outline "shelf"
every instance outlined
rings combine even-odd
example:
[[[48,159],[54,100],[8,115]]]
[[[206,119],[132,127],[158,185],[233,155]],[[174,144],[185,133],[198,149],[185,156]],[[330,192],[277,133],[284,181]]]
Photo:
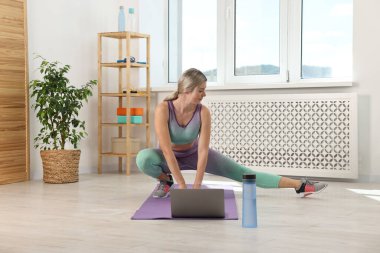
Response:
[[[126,123],[101,123],[102,126],[107,127],[126,127],[127,125]],[[132,124],[130,123],[129,125],[135,127],[146,127],[150,125],[145,123],[139,124]]]
[[[109,97],[126,97],[127,95],[127,93],[101,93],[100,96]],[[149,94],[145,92],[141,92],[137,93],[130,93],[130,96],[133,97],[145,97],[149,96]]]
[[[127,67],[127,63],[101,63],[102,68],[103,67],[120,68],[125,68]],[[135,63],[131,63],[131,68],[149,68],[149,64],[143,64]]]
[[[149,118],[150,114],[151,93],[150,80],[150,35],[136,32],[124,31],[126,32],[108,32],[98,33],[98,94],[98,173],[102,174],[102,161],[105,156],[118,158],[118,170],[122,173],[123,161],[125,158],[126,175],[130,175],[133,159],[137,154],[137,149],[128,149],[129,153],[124,152],[120,153],[115,153],[108,149],[103,150],[103,140],[104,134],[118,129],[118,136],[124,136],[130,143],[126,143],[127,147],[133,143],[131,136],[134,132],[138,132],[140,141],[145,140],[145,147],[150,147],[150,132],[151,123]],[[116,119],[103,119],[103,115],[109,111],[107,110],[103,111],[103,106],[104,102],[109,102],[108,99],[102,99],[107,96],[113,102],[118,102],[118,107],[131,108],[137,106],[145,108],[144,113],[145,119],[142,124],[122,123],[118,123]],[[116,39],[113,44],[119,45],[116,48],[118,52],[118,59],[128,59],[139,50],[136,43],[132,43],[132,39],[139,45],[145,43],[146,55],[146,65],[143,60],[141,63],[135,62],[117,62],[115,57],[111,58],[103,59],[103,41],[110,40],[107,38]],[[119,81],[103,84],[103,72],[112,72],[112,75]],[[133,77],[144,76],[141,74],[145,74],[145,81],[132,81]],[[143,39],[139,41],[133,39]],[[126,151],[121,148],[120,151]]]
[[[124,153],[120,153],[104,152],[106,153],[101,153],[102,156],[110,156],[125,157],[136,157],[137,155],[137,153],[130,153],[128,154]]]
[[[99,33],[100,36],[104,37],[120,39],[126,39],[128,33],[130,34],[130,38],[134,39],[143,38],[149,38],[150,36],[151,35],[134,32],[131,32],[125,31],[127,32],[109,32]]]

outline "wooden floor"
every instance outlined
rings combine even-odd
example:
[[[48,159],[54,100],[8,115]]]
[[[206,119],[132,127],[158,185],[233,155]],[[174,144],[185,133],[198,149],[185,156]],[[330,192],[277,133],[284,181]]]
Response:
[[[155,184],[153,180],[143,175],[136,173],[129,177],[116,174],[82,174],[78,183],[58,185],[45,184],[40,181],[33,181],[0,186],[0,253],[45,252],[49,253],[62,252],[94,253],[99,252],[229,252],[315,252],[319,253],[332,252],[358,252],[362,253],[380,252],[380,185],[334,182],[330,182],[327,191],[309,198],[298,198],[292,189],[258,189],[258,217],[259,227],[255,229],[242,229],[241,220],[235,221],[166,220],[132,221],[130,218],[152,190]],[[235,191],[239,213],[241,216],[241,189],[238,185]],[[205,181],[224,181],[230,184],[234,182],[214,176],[206,175]],[[378,190],[365,192],[373,198],[347,189],[357,189]],[[189,184],[194,175],[186,174]]]

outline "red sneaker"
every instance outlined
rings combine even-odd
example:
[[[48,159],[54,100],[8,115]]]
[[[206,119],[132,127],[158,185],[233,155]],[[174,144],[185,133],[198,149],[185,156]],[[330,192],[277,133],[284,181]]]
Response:
[[[298,190],[296,190],[297,194],[301,194],[303,198],[309,195],[319,193],[325,189],[328,185],[325,183],[310,181],[308,179],[302,178],[301,180],[302,184]]]

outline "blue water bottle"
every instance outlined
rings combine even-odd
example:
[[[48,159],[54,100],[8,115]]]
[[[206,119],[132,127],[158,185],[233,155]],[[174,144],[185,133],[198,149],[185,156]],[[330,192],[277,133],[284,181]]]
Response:
[[[256,228],[257,226],[257,218],[256,197],[256,175],[254,174],[244,174],[243,177],[242,181],[243,185],[243,198],[242,221],[242,226],[246,228]]]
[[[125,31],[125,18],[124,7],[122,6],[121,5],[119,9],[118,24],[118,31],[121,32]]]

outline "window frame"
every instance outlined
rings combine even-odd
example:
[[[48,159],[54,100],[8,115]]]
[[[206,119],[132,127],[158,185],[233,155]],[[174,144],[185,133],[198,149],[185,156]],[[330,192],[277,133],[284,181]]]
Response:
[[[353,85],[352,78],[315,78],[301,79],[302,49],[302,0],[280,0],[280,61],[280,75],[264,75],[234,76],[235,60],[235,33],[234,29],[235,23],[235,0],[217,0],[217,82],[208,82],[209,87],[215,90],[244,89],[301,88],[330,87],[348,87]],[[168,52],[168,62],[169,60],[169,0],[168,1],[168,15],[167,22],[168,34],[167,38]],[[169,81],[169,61],[167,65],[168,81],[168,85],[173,85]],[[176,50],[180,52],[181,48]],[[179,60],[182,57],[178,56]],[[177,1],[182,2],[182,0]]]

